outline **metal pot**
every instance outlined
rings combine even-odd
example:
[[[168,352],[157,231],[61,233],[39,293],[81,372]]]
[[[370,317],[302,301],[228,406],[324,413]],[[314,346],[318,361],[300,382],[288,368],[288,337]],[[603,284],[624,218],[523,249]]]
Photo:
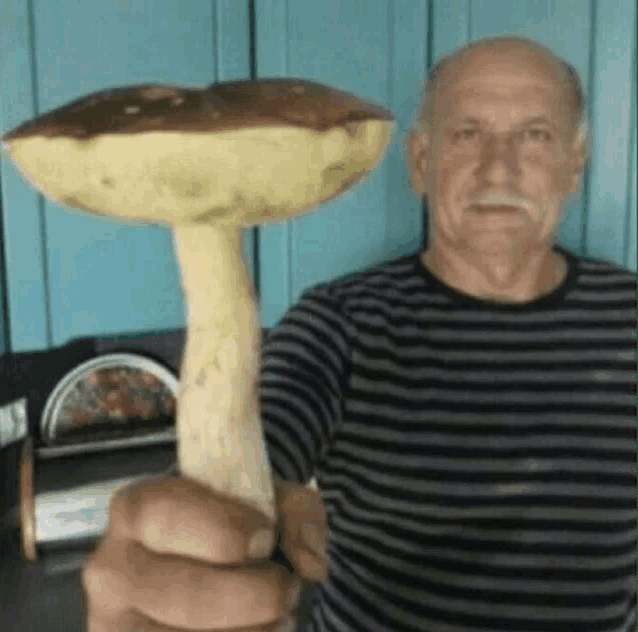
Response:
[[[37,562],[40,548],[69,546],[78,541],[85,542],[96,539],[104,533],[107,525],[110,499],[118,489],[137,480],[161,473],[167,473],[176,471],[176,442],[136,447],[128,447],[103,451],[60,454],[43,458],[34,445],[34,438],[30,436],[24,440],[21,453],[19,488],[19,518],[23,558],[31,562]]]
[[[107,354],[83,363],[68,373],[53,390],[45,406],[40,426],[40,441],[29,435],[22,444],[19,472],[19,496],[18,519],[23,557],[30,562],[38,561],[38,552],[50,546],[57,548],[94,540],[103,533],[107,525],[110,500],[117,489],[136,480],[164,472],[176,472],[176,436],[174,422],[168,424],[165,417],[160,422],[127,423],[127,417],[118,409],[114,420],[109,417],[113,410],[101,410],[94,403],[101,386],[91,387],[91,377],[109,372],[115,374],[131,371],[138,375],[155,377],[160,386],[154,389],[156,393],[162,391],[177,399],[178,381],[172,373],[154,360],[135,354]],[[127,398],[116,393],[115,406]],[[107,401],[103,387],[100,394],[102,403]],[[82,416],[81,426],[74,422]]]

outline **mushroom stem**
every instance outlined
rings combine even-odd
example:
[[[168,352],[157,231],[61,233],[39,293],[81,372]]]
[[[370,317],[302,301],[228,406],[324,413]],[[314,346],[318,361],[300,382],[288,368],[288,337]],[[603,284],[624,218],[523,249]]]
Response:
[[[251,284],[241,254],[241,226],[225,224],[179,225],[174,226],[174,240],[181,271],[181,281],[187,309],[187,329],[177,413],[178,460],[181,473],[213,488],[255,506],[275,522],[276,518],[274,495],[260,422],[257,393],[260,351],[260,332],[256,306]]]

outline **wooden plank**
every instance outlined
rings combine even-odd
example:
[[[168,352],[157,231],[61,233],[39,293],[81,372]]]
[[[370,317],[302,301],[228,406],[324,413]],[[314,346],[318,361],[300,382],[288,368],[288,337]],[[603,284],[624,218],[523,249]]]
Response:
[[[267,0],[258,3],[258,71],[260,76],[275,75],[302,77],[326,83],[381,103],[399,113],[404,126],[414,113],[419,84],[424,73],[427,20],[426,2],[390,2],[386,0],[354,0],[348,3],[332,0],[321,3],[289,3]],[[281,225],[260,229],[260,259],[262,287],[261,323],[267,327],[274,325],[306,289],[320,282],[332,279],[417,249],[421,238],[421,209],[419,199],[410,193],[401,147],[403,130],[399,129],[384,164],[354,189],[315,212]]]
[[[186,12],[180,0],[166,0],[150,3],[143,0],[111,1],[97,4],[71,0],[39,0],[34,4],[38,111],[45,111],[92,91],[131,83],[160,82],[203,86],[217,79],[246,77],[249,71],[248,18],[247,1],[211,3],[206,0],[192,0]],[[97,218],[60,207],[47,201],[45,240],[47,247],[45,268],[50,279],[50,296],[52,344],[57,346],[77,337],[166,330],[184,326],[184,310],[171,233],[169,228],[130,224]],[[20,322],[28,305],[22,298],[11,324]],[[27,242],[23,236],[11,231],[11,242],[24,249]],[[16,344],[24,349],[32,347],[17,330],[14,335]]]
[[[386,164],[388,194],[386,199],[387,211],[385,231],[385,256],[400,256],[420,248],[422,241],[424,212],[421,200],[409,187],[410,169],[405,150],[406,135],[416,122],[416,117],[427,73],[428,35],[430,27],[427,1],[417,2],[413,0],[396,0],[390,4],[393,25],[389,49],[390,57],[390,83],[388,104],[398,118],[394,145],[389,148]]]
[[[250,53],[249,4],[248,0],[217,0],[214,4],[214,40],[216,44],[216,52],[215,57],[216,67],[214,76],[210,78],[209,83],[215,80],[223,81],[240,80],[250,78]],[[242,252],[251,280],[255,285],[256,255],[254,244],[254,229],[242,229]]]
[[[632,123],[630,119],[632,94],[635,90],[635,79],[633,74],[632,59],[635,54],[636,40],[635,26],[636,4],[628,0],[606,0],[598,3],[597,18],[594,26],[595,48],[594,76],[592,86],[592,100],[593,116],[596,123],[593,146],[586,234],[587,251],[591,256],[598,257],[620,264],[625,262],[627,216],[628,204],[627,195],[630,189],[629,171],[631,128]]]
[[[51,343],[48,330],[48,311],[43,242],[44,224],[37,193],[26,183],[3,154],[0,163],[2,221],[7,279],[8,315],[10,323],[10,347],[13,352],[47,349]],[[28,29],[29,15],[27,0],[5,0],[0,6],[0,79],[2,87],[0,91],[0,134],[35,115],[32,67],[31,35]]]
[[[291,236],[291,221],[272,223],[258,228],[258,251],[260,275],[259,321],[262,327],[270,327],[278,321],[291,303],[292,280],[289,247]],[[286,10],[288,4],[283,0],[256,0],[255,5],[257,76],[261,78],[289,76],[288,17]]]
[[[634,102],[632,122],[633,126],[632,158],[629,164],[629,171],[631,180],[631,184],[628,201],[628,228],[626,236],[626,252],[624,260],[624,265],[631,270],[638,271],[637,239],[638,235],[638,225],[637,218],[638,214],[637,205],[638,192],[637,187],[638,171],[637,140],[637,125],[636,121],[637,115],[637,111],[634,90]]]
[[[39,0],[36,21],[40,105],[42,112],[89,92],[118,85],[159,82],[174,83],[206,82],[213,70],[212,8],[192,7],[202,20],[196,25],[178,15],[176,3],[164,2],[147,6],[138,2],[85,3],[74,0]],[[47,202],[49,270],[52,281],[51,304],[54,345],[77,337],[177,328],[184,323],[184,312],[170,229],[97,218]],[[198,57],[186,43],[196,38],[204,54]]]
[[[433,23],[432,28],[432,46],[434,63],[447,54],[466,43],[471,37],[470,23],[471,17],[471,0],[432,0]]]
[[[471,0],[432,0],[432,13],[431,38],[430,44],[432,58],[430,62],[430,68],[444,56],[466,43],[470,37],[471,7]],[[424,249],[428,246],[430,240],[429,213],[426,202],[426,216],[423,221],[427,224],[424,228]]]

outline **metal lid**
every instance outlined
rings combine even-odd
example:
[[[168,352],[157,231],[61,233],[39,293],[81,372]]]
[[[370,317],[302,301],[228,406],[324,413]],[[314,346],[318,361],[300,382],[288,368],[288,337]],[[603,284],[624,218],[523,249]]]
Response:
[[[161,429],[148,435],[94,442],[86,441],[77,445],[50,445],[58,443],[62,414],[67,398],[81,382],[85,380],[94,372],[101,369],[124,368],[141,370],[157,378],[163,387],[177,400],[179,385],[177,377],[168,369],[158,362],[145,356],[132,353],[112,353],[96,357],[79,365],[64,376],[52,391],[45,405],[40,425],[42,441],[50,446],[38,448],[38,457],[43,458],[75,452],[88,452],[119,448],[125,445],[140,445],[175,440],[176,436],[174,427]]]

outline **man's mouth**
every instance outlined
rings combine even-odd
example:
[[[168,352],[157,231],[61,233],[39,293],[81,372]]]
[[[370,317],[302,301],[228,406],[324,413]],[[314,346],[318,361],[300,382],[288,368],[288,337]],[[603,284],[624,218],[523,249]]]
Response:
[[[473,205],[469,208],[473,211],[479,213],[500,213],[517,212],[521,210],[519,206],[505,205]]]

